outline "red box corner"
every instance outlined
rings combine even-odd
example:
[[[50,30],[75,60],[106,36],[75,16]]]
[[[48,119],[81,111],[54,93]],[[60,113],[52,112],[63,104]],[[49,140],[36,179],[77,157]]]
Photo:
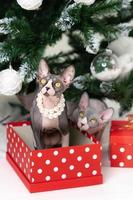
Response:
[[[111,167],[127,167],[132,168],[133,166],[133,123],[132,123],[128,121],[122,121],[118,120],[120,121],[112,121],[110,137],[110,161]]]

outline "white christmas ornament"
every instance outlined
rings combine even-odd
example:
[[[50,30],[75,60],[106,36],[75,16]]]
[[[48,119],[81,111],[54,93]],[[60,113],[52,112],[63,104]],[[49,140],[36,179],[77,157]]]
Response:
[[[23,9],[30,10],[37,10],[42,4],[43,0],[17,0],[17,2]]]
[[[94,3],[96,1],[94,0],[74,0],[75,3],[82,3],[88,5],[90,5]]]
[[[0,94],[10,96],[10,95],[14,95],[18,93],[21,90],[22,86],[22,81],[18,72],[14,70],[10,67],[9,69],[4,70],[0,72]]]

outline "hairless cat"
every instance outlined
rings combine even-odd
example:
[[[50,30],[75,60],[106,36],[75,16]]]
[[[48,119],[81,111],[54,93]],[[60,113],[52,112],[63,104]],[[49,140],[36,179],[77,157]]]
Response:
[[[31,117],[32,127],[36,143],[36,148],[39,149],[43,149],[69,145],[69,129],[66,110],[66,106],[64,97],[63,92],[68,88],[71,83],[73,79],[75,74],[75,70],[73,66],[70,66],[65,69],[60,75],[51,74],[48,66],[45,60],[43,58],[40,62],[37,77],[38,82],[37,80],[39,86],[32,105],[31,112]]]
[[[103,102],[99,100],[95,99],[90,99],[87,93],[85,93],[87,92],[83,93],[79,102],[80,103],[70,103],[68,104],[69,116],[70,120],[77,124],[78,128],[82,131],[88,131],[88,133],[95,135],[98,140],[100,140],[102,135],[102,133],[107,123],[108,123],[112,116],[114,111],[113,110],[112,108],[107,108],[106,104]]]

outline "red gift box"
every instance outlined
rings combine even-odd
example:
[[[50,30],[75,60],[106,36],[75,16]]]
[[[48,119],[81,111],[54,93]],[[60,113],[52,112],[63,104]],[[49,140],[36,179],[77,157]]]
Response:
[[[57,148],[42,150],[34,150],[34,142],[33,135],[31,129],[30,122],[14,122],[8,124],[7,131],[7,138],[8,142],[7,147],[7,159],[16,172],[30,192],[38,192],[51,190],[68,188],[100,184],[102,183],[101,164],[101,150],[102,148],[99,142],[91,142],[91,144],[86,144],[79,146],[71,146],[67,147]],[[93,138],[90,139],[93,140]]]
[[[129,121],[112,121],[111,131],[110,138],[110,156],[111,166],[114,167],[133,167],[133,123]]]

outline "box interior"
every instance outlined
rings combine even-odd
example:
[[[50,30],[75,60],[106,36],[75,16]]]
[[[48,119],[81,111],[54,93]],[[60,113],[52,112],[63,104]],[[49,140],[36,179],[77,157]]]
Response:
[[[32,129],[31,126],[19,126],[17,127],[18,126],[14,127],[13,128],[17,134],[18,134],[31,150],[34,150],[36,145],[35,146],[35,142]],[[93,144],[93,142],[86,136],[80,133],[79,131],[72,128],[70,130],[70,146],[73,146],[87,144]]]
[[[27,145],[31,150],[35,149],[35,142],[32,129],[31,126],[19,126],[17,127],[18,126],[12,128],[15,130],[15,131],[25,143],[26,145],[27,143]]]

